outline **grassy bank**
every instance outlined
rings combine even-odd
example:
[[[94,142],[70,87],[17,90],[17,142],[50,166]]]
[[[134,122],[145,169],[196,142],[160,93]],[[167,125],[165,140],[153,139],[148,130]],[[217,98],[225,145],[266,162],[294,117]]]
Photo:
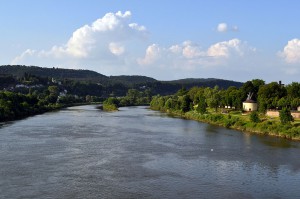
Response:
[[[286,125],[281,124],[279,120],[265,117],[266,116],[261,116],[261,122],[254,122],[250,121],[249,115],[244,115],[235,112],[226,114],[218,113],[209,113],[201,114],[194,110],[189,111],[185,113],[181,111],[169,109],[164,109],[159,111],[170,113],[168,114],[179,116],[183,118],[188,119],[194,120],[211,124],[221,126],[232,129],[240,130],[240,131],[253,133],[273,136],[285,138],[295,140],[300,140],[300,121],[298,120],[290,124],[284,124]],[[150,109],[158,110],[152,107]]]

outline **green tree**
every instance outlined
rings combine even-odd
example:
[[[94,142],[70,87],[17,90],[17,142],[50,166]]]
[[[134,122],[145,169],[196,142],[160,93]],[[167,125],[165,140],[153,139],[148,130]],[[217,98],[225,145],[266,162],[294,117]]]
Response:
[[[277,82],[273,82],[268,84],[260,86],[259,88],[258,95],[258,100],[261,113],[262,112],[266,111],[266,109],[275,109],[277,106],[277,101],[283,97],[285,97],[287,93],[286,89],[281,84],[280,86]]]
[[[294,121],[294,119],[292,115],[291,116],[291,111],[289,109],[285,108],[283,108],[280,112],[279,110],[279,115],[281,123],[283,124],[287,124]]]
[[[127,97],[130,104],[130,105],[134,105],[137,104],[137,99],[141,96],[139,91],[135,89],[129,89],[126,96]]]
[[[177,96],[181,96],[186,95],[188,91],[187,90],[185,87],[183,87],[179,90],[178,91],[176,94]]]
[[[191,101],[189,97],[190,96],[185,95],[183,96],[181,96],[180,99],[180,110],[183,112],[188,112],[190,109],[190,105]]]
[[[250,121],[255,123],[259,123],[261,121],[257,112],[258,111],[253,111],[252,113],[251,111],[250,117]]]
[[[198,113],[202,114],[206,113],[206,106],[207,108],[205,97],[204,96],[200,96],[199,99],[198,105],[197,109],[196,109]]]
[[[174,107],[173,101],[172,98],[169,98],[165,103],[165,108],[168,109],[173,109]]]

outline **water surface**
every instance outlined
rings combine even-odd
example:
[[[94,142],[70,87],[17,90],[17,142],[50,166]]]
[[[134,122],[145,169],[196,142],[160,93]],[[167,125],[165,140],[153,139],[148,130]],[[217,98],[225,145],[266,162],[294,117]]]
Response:
[[[149,110],[145,107],[137,107],[121,108],[121,111],[109,113],[98,110],[93,106],[79,106],[44,114],[13,122],[6,123],[0,127],[0,198],[109,198],[300,198],[300,143],[282,139],[247,134],[198,122],[169,117],[165,114]]]

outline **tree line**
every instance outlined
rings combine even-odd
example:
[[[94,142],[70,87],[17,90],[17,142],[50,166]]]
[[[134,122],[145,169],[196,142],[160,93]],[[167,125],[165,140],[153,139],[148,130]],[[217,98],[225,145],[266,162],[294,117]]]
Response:
[[[200,112],[205,112],[205,108],[207,107],[214,108],[216,113],[219,108],[229,107],[235,110],[242,110],[242,103],[246,100],[248,93],[253,93],[252,99],[258,103],[259,111],[263,113],[270,109],[280,110],[284,108],[292,110],[296,110],[299,105],[300,107],[300,83],[294,82],[285,86],[277,82],[272,82],[267,84],[262,80],[258,79],[254,79],[246,82],[239,88],[232,86],[226,89],[221,89],[217,86],[212,88],[208,87],[194,87],[188,90],[182,87],[178,92],[173,95],[163,96],[158,95],[154,97],[151,103],[152,107],[160,109],[171,109],[178,110],[185,112],[192,110],[195,105],[197,105]]]

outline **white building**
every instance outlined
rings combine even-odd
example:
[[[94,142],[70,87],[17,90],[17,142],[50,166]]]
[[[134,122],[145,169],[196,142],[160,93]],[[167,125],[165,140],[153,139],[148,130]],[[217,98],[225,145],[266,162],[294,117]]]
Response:
[[[249,111],[257,111],[258,107],[256,102],[255,101],[250,99],[250,101],[248,98],[247,100],[243,102],[243,110],[248,112]]]
[[[251,99],[253,94],[253,93],[250,92],[247,97],[246,101],[243,102],[243,110],[249,112],[253,111],[257,111],[258,108],[257,103],[257,102]]]

